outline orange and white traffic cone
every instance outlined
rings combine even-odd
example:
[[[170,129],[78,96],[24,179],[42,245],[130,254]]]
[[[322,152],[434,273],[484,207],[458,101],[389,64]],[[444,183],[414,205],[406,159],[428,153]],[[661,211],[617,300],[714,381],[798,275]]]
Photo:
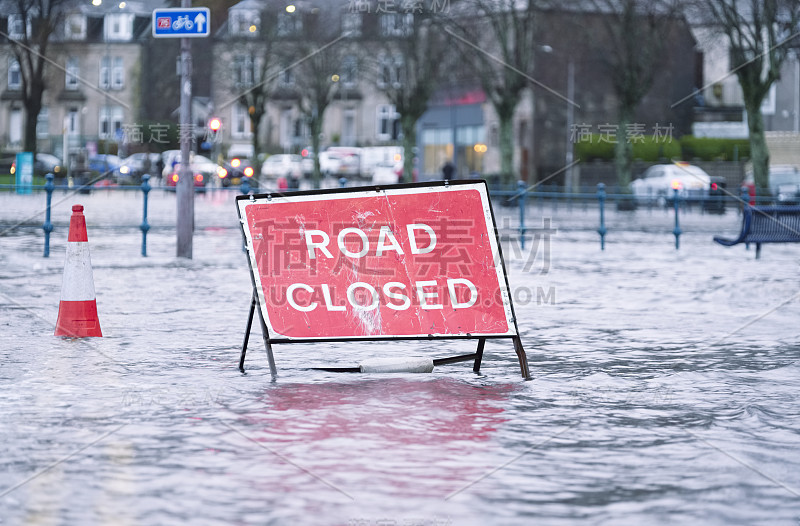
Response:
[[[85,219],[82,205],[74,205],[72,209],[73,213],[70,220],[70,224],[59,312],[55,330],[55,336],[79,337],[102,337],[97,310],[96,300]]]

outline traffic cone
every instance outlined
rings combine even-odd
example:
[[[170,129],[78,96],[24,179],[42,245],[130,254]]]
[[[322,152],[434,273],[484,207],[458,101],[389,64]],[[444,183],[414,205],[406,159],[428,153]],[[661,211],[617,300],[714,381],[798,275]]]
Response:
[[[69,231],[61,298],[59,306],[59,312],[55,330],[55,336],[79,337],[102,337],[97,310],[96,300],[85,219],[82,205],[73,205]]]

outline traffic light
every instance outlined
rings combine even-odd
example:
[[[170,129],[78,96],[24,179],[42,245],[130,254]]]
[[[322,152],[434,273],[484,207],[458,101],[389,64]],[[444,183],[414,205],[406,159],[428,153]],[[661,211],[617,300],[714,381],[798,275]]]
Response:
[[[221,138],[219,135],[222,125],[222,120],[216,117],[214,117],[209,119],[207,126],[206,140],[212,143],[218,142]]]

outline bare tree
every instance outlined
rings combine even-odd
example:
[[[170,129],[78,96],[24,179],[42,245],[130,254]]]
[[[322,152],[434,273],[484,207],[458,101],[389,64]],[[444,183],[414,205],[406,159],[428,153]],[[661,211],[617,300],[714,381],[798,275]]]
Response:
[[[418,9],[377,15],[384,17],[379,25],[380,37],[378,53],[374,55],[371,70],[379,87],[394,106],[399,118],[404,154],[403,180],[413,181],[414,151],[417,144],[416,127],[419,120],[427,110],[430,99],[442,76],[444,58],[449,50],[447,44],[448,39],[442,26],[443,13],[436,9],[436,1],[419,4]]]
[[[58,27],[64,22],[66,10],[73,4],[72,0],[14,0],[6,5],[16,12],[8,13],[13,17],[19,31],[8,35],[13,53],[20,67],[22,103],[25,109],[25,120],[23,142],[24,150],[35,152],[37,148],[36,129],[39,114],[42,108],[43,95],[47,86],[45,75],[50,42]]]
[[[260,138],[260,130],[277,78],[280,73],[280,59],[276,51],[279,40],[277,32],[277,18],[269,11],[265,11],[260,14],[260,20],[253,20],[248,32],[240,36],[234,44],[235,48],[233,60],[230,64],[234,88],[238,94],[236,101],[247,109],[250,127],[254,161],[258,160],[262,149]]]
[[[513,117],[525,89],[530,86],[533,73],[537,14],[536,0],[466,0],[459,2],[460,10],[452,19],[453,33],[463,52],[463,57],[478,75],[483,89],[493,106],[498,118],[501,167],[502,175],[507,181],[514,176],[513,156],[514,152]]]
[[[627,138],[627,132],[634,123],[636,109],[652,87],[657,74],[662,67],[664,50],[670,41],[671,22],[678,12],[678,0],[592,0],[602,19],[608,43],[603,55],[617,100],[617,121],[619,134],[615,148],[615,160],[618,183],[622,193],[630,192],[633,157],[632,144]]]
[[[299,109],[306,121],[311,137],[311,145],[315,153],[312,181],[315,187],[319,187],[321,178],[319,155],[325,112],[336,96],[342,64],[347,51],[347,40],[341,30],[341,5],[333,5],[313,8],[303,13],[294,12],[279,21],[278,35],[284,38],[282,49],[287,70],[293,76]]]
[[[712,22],[728,40],[731,71],[736,73],[742,92],[747,116],[755,185],[762,189],[768,188],[769,166],[769,152],[765,141],[763,116],[760,108],[774,81],[779,78],[781,67],[787,55],[789,42],[799,34],[800,10],[800,0],[706,0],[702,3]]]

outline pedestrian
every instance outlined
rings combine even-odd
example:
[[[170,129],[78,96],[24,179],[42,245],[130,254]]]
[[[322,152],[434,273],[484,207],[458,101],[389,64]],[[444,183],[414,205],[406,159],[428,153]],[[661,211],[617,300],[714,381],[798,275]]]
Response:
[[[443,179],[447,181],[448,180],[452,179],[456,168],[452,162],[448,160],[443,166],[442,169]]]
[[[156,176],[159,180],[163,177],[164,163],[162,155],[159,155],[159,156],[156,163]]]

